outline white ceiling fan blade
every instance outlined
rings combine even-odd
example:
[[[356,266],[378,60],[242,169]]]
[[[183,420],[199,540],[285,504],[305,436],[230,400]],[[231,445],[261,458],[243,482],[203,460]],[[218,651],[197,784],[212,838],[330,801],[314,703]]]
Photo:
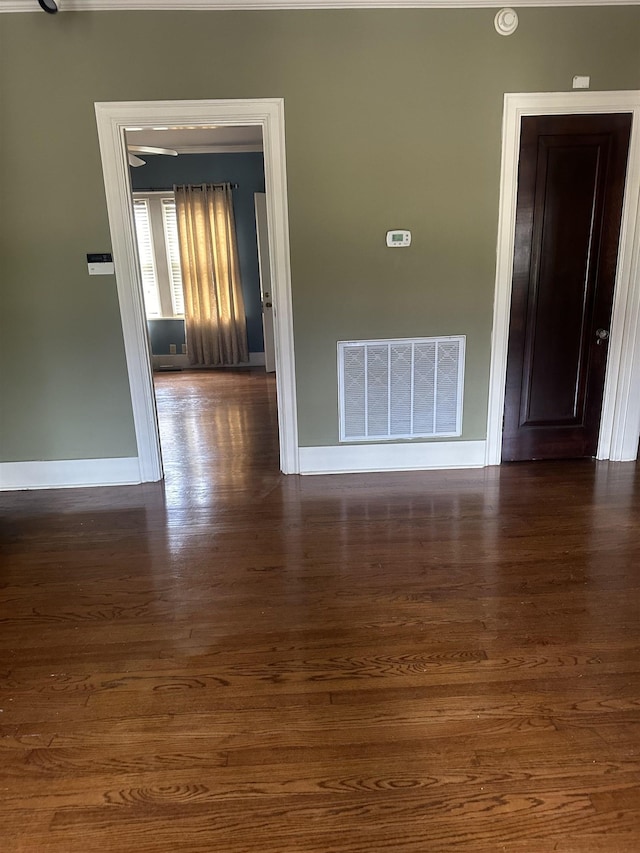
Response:
[[[143,160],[130,152],[128,154],[128,162],[131,167],[137,167],[145,165],[146,161]]]
[[[137,154],[159,154],[173,156],[178,156],[178,152],[173,149],[140,145],[128,145],[128,151]]]

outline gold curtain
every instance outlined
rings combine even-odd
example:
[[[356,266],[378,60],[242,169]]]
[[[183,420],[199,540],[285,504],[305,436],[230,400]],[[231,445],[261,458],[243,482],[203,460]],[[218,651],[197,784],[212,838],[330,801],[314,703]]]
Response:
[[[184,297],[186,337],[190,363],[194,365],[229,365],[249,361],[245,312],[241,284],[231,186],[225,183],[174,186]]]

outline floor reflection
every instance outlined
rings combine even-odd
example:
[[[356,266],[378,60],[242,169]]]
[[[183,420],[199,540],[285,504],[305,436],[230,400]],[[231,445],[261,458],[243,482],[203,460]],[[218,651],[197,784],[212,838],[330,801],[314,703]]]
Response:
[[[261,490],[279,480],[278,434],[275,377],[259,369],[192,370],[165,374],[156,373],[154,377],[165,478],[166,506],[210,506],[223,499],[228,502],[232,492],[237,495],[248,490]]]

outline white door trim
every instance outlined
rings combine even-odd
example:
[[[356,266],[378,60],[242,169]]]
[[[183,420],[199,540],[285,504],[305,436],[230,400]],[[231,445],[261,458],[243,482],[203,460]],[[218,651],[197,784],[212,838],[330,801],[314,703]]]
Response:
[[[494,305],[486,451],[486,465],[500,465],[512,280],[521,117],[527,115],[609,113],[629,112],[633,115],[608,357],[597,458],[628,462],[637,458],[640,429],[640,91],[605,92],[509,93],[504,95],[503,136],[495,296]]]
[[[145,315],[136,251],[130,195],[130,177],[126,158],[125,131],[127,127],[238,125],[258,125],[262,127],[263,137],[276,338],[276,376],[281,470],[287,474],[299,471],[297,420],[286,174],[283,99],[257,99],[253,100],[206,100],[96,103],[95,106],[115,269],[138,450],[141,483],[162,479],[162,466]]]

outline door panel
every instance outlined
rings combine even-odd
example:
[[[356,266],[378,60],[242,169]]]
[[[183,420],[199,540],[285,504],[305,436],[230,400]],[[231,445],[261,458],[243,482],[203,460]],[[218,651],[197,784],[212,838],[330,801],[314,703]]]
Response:
[[[608,344],[595,333],[610,326],[631,115],[578,116],[539,116],[522,118],[512,295],[503,438],[503,460],[594,456],[597,448]]]
[[[254,193],[260,283],[263,327],[263,334],[266,372],[275,372],[276,368],[275,353],[275,337],[271,275],[266,199],[266,193]]]

